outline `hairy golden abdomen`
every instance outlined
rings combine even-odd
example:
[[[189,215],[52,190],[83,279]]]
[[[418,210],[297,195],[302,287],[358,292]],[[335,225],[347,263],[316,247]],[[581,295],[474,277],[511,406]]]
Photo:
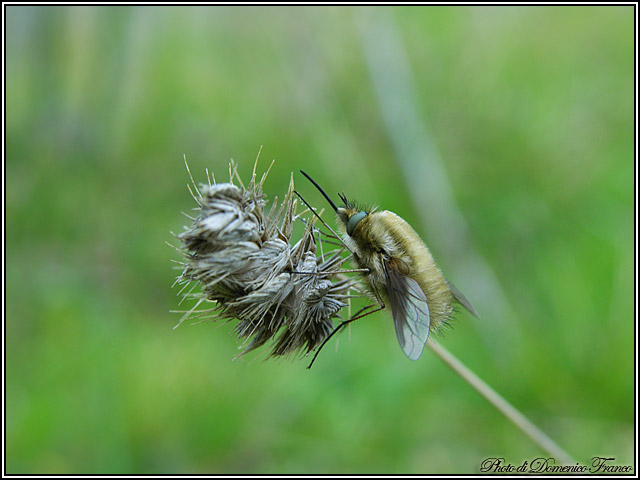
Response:
[[[378,223],[382,230],[386,230],[395,243],[393,257],[406,262],[408,267],[407,272],[409,277],[416,281],[426,295],[431,317],[431,328],[437,327],[439,323],[446,320],[451,316],[453,309],[452,302],[453,298],[445,278],[435,262],[428,248],[419,236],[407,222],[397,215],[390,211],[374,212],[380,221],[373,224]]]

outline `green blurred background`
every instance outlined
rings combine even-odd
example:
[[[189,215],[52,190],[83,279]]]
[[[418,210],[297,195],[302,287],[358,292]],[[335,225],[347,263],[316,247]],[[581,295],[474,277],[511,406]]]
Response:
[[[320,205],[321,198],[296,172],[305,168],[331,193],[341,191],[399,213],[423,235],[444,271],[477,306],[481,321],[463,313],[441,342],[583,464],[595,455],[616,457],[615,464],[634,463],[634,7],[182,7],[8,7],[6,16],[6,473],[473,473],[485,457],[499,456],[514,464],[545,454],[428,350],[417,363],[409,362],[398,347],[389,314],[366,318],[326,349],[310,372],[306,360],[263,362],[264,352],[232,363],[238,347],[230,324],[176,325],[175,251],[165,244],[187,221],[180,212],[192,209],[183,160],[185,154],[197,181],[205,181],[205,166],[224,181],[232,157],[247,180],[261,144],[261,169],[277,159],[264,188],[270,197],[284,195],[291,172],[308,199]],[[402,136],[421,122],[434,150],[411,158],[416,166],[439,160],[444,175],[435,183],[451,187],[451,197],[422,206],[404,183],[414,170],[403,165]],[[464,241],[429,219],[450,208],[458,212],[466,224]],[[415,115],[396,108],[395,132],[388,108],[411,104]],[[395,78],[397,61],[406,62],[408,78]],[[398,88],[380,88],[380,75],[396,80]],[[386,38],[395,38],[394,50],[385,52]]]

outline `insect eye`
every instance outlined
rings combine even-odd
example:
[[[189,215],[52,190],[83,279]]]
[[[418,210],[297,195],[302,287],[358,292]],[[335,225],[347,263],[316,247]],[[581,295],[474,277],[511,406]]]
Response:
[[[362,211],[355,214],[348,220],[347,227],[347,232],[350,237],[358,224],[362,219],[366,217],[367,213],[363,211]]]

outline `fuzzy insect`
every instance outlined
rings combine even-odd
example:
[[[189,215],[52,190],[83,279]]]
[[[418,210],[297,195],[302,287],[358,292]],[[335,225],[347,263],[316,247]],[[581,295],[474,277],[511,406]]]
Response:
[[[309,367],[313,364],[320,350],[333,334],[345,325],[357,319],[383,309],[390,304],[398,341],[405,354],[412,360],[417,360],[421,355],[430,333],[448,321],[452,317],[454,299],[478,318],[476,310],[462,293],[444,277],[424,242],[407,222],[393,212],[364,208],[348,200],[344,194],[338,195],[344,204],[338,207],[318,184],[306,172],[300,171],[324,196],[336,213],[344,244],[351,251],[353,261],[360,271],[370,294],[380,303],[375,309],[358,313],[338,326],[318,349]],[[371,305],[363,310],[376,307]]]

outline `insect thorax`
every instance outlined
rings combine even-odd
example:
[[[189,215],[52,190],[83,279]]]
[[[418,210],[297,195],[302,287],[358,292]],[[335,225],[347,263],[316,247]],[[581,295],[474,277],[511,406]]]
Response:
[[[400,246],[393,236],[393,229],[390,229],[386,218],[387,211],[371,213],[361,220],[353,232],[352,236],[344,235],[345,242],[354,253],[354,262],[361,268],[370,268],[369,280],[375,283],[384,283],[384,273],[382,261],[400,257],[405,257]]]

